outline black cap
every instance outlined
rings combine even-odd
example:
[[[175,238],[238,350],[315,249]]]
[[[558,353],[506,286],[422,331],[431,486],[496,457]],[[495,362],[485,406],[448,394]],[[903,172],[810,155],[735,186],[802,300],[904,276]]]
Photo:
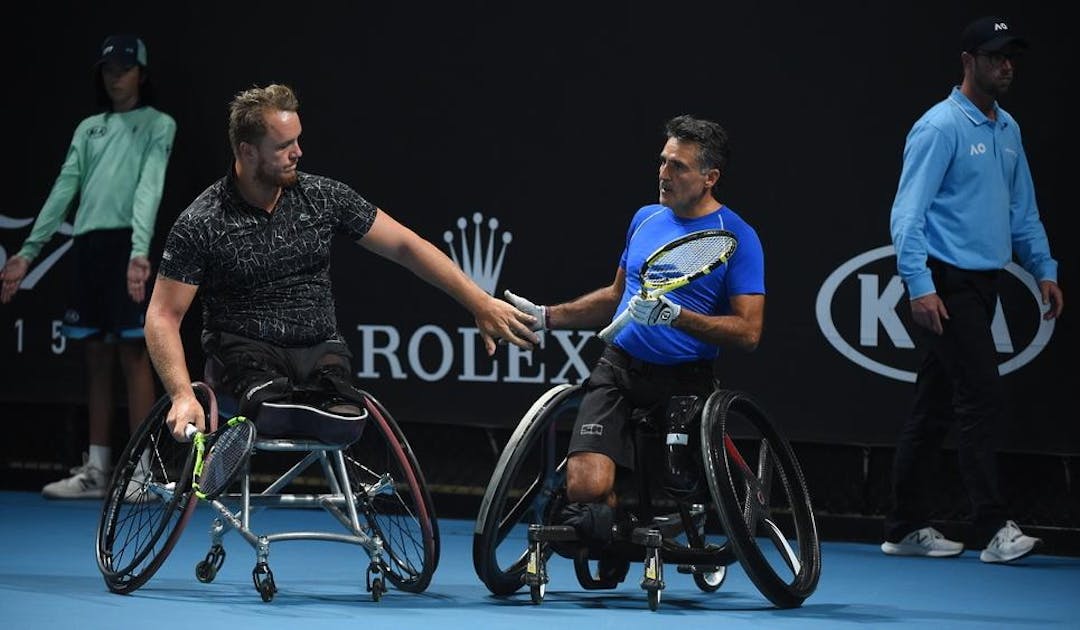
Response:
[[[975,20],[966,26],[961,37],[961,50],[965,52],[973,52],[977,50],[991,52],[998,51],[1011,44],[1023,48],[1029,48],[1028,42],[1013,31],[1007,21],[1002,18],[993,16],[986,16]]]
[[[136,65],[147,67],[147,50],[141,39],[133,35],[111,35],[105,39],[101,46],[99,58],[95,65],[102,64],[108,61],[114,61],[122,65],[130,67]]]

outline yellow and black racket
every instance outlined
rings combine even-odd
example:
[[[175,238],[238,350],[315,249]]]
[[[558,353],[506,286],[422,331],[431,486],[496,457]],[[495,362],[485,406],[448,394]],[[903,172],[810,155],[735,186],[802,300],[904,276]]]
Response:
[[[205,434],[197,431],[193,425],[188,425],[187,435],[192,439],[196,457],[193,472],[192,488],[200,499],[209,500],[215,499],[231,485],[245,465],[251,453],[256,434],[255,426],[243,416],[235,416],[227,421],[226,425],[213,433]]]
[[[708,229],[687,234],[665,244],[645,260],[640,271],[642,297],[652,299],[683,286],[709,273],[729,260],[737,246],[737,238],[732,232],[721,229]],[[628,307],[598,334],[601,339],[608,343],[632,320]]]

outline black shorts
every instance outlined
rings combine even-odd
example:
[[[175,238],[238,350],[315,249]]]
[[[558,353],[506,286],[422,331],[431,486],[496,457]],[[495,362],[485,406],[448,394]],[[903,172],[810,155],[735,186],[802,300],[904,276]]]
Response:
[[[568,453],[593,452],[608,456],[619,466],[631,470],[635,468],[635,423],[645,416],[660,419],[672,395],[698,395],[704,400],[717,386],[711,362],[704,361],[667,366],[647,363],[633,358],[618,347],[609,346],[604,351],[585,384],[585,391],[570,439]]]
[[[132,229],[116,229],[91,231],[73,238],[71,253],[74,265],[69,302],[63,318],[63,334],[71,340],[102,339],[109,342],[125,339],[143,339],[146,302],[136,303],[130,297],[127,290],[127,272],[130,258]]]
[[[291,396],[297,390],[326,388],[319,378],[329,372],[346,381],[351,380],[351,353],[343,340],[331,339],[311,346],[285,347],[225,332],[204,332],[202,339],[203,348],[208,358],[205,377],[211,383],[218,394],[230,398],[240,411],[251,417],[255,417],[258,405],[276,395],[283,397]]]

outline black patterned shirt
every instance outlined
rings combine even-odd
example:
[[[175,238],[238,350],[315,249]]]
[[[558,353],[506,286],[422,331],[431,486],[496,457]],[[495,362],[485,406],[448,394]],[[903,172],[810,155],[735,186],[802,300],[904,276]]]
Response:
[[[356,242],[365,235],[375,219],[376,207],[343,182],[299,172],[297,183],[284,189],[273,212],[251,206],[240,195],[231,172],[199,195],[174,223],[168,235],[158,272],[165,277],[187,284],[198,285],[203,308],[203,332],[227,332],[288,347],[309,346],[330,339],[339,339],[329,271],[332,236],[339,233]]]

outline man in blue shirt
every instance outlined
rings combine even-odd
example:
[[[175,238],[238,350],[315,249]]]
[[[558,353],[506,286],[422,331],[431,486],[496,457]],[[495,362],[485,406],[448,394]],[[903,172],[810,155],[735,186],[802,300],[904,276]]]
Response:
[[[1028,46],[1001,17],[983,17],[968,24],[961,37],[963,82],[917,121],[907,136],[899,185],[891,213],[890,228],[900,275],[907,288],[922,358],[918,372],[913,412],[898,438],[893,467],[893,506],[885,521],[884,554],[944,557],[959,555],[965,548],[929,526],[926,494],[933,485],[934,462],[951,423],[959,428],[959,464],[972,505],[976,541],[984,546],[982,562],[1011,562],[1032,553],[1042,540],[1025,535],[1009,516],[998,486],[995,441],[1003,404],[997,357],[991,329],[1001,272],[1014,258],[1038,280],[1047,320],[1061,316],[1064,296],[1057,283],[1057,264],[1050,254],[1048,240],[1038,212],[1032,180],[1017,121],[996,102],[1010,88],[1018,58]]]
[[[569,446],[566,523],[574,524],[583,540],[601,544],[610,539],[616,504],[614,489],[617,468],[634,469],[634,409],[646,409],[658,419],[673,396],[697,395],[702,402],[716,388],[713,366],[722,346],[751,352],[757,347],[763,327],[765,298],[763,250],[755,230],[729,207],[717,200],[717,185],[725,170],[729,150],[727,132],[715,122],[680,115],[666,123],[666,141],[659,158],[659,203],[640,208],[631,219],[623,252],[612,283],[573,300],[552,306],[541,306],[507,291],[507,300],[537,320],[534,329],[602,327],[612,321],[614,315],[628,308],[634,321],[615,336],[589,375]],[[734,232],[739,245],[727,264],[685,286],[652,300],[641,297],[639,271],[645,260],[661,246],[682,235],[714,227]],[[601,556],[600,577],[622,579],[626,565],[607,568]]]

